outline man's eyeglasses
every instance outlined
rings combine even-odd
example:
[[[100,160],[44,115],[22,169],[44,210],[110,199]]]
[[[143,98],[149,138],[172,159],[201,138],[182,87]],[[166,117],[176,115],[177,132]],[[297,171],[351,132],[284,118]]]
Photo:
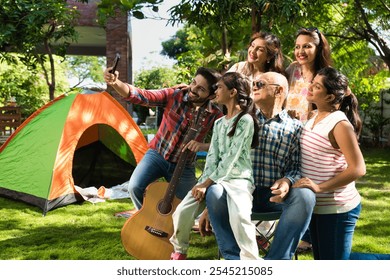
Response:
[[[279,84],[269,83],[268,84],[262,81],[254,81],[253,83],[253,87],[255,87],[255,86],[259,89],[260,89],[268,85],[279,86],[280,86]]]

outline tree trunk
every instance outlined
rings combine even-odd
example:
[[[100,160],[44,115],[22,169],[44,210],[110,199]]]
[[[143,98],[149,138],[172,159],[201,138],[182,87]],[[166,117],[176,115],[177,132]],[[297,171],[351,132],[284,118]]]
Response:
[[[255,4],[253,4],[251,8],[251,26],[252,34],[253,34],[260,31],[261,29],[261,20],[262,14],[261,12]]]
[[[50,100],[54,100],[55,96],[56,83],[55,76],[55,67],[53,55],[52,53],[49,53],[50,67],[51,71],[50,80],[51,80],[49,86],[49,96]]]
[[[226,26],[223,26],[222,33],[222,50],[224,57],[228,52],[228,48],[227,35],[227,31]]]
[[[373,29],[367,17],[367,15],[360,2],[360,0],[355,0],[355,5],[357,9],[360,13],[362,17],[365,27],[363,26],[362,25],[363,33],[357,32],[357,35],[368,42],[370,42],[376,49],[388,68],[390,68],[390,49],[385,40],[379,36],[377,32]]]

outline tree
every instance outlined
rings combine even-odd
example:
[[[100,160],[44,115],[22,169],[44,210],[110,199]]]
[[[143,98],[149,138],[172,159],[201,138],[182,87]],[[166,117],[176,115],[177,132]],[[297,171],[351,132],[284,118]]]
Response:
[[[165,88],[173,86],[179,83],[177,78],[176,71],[169,68],[161,67],[156,67],[149,70],[144,70],[136,75],[134,85],[141,88],[150,89],[154,89]],[[141,124],[145,122],[147,116],[149,116],[149,108],[144,106],[134,105],[134,111],[138,114],[138,119],[137,124]]]
[[[210,33],[206,30],[195,26],[186,24],[183,28],[178,30],[172,38],[166,41],[162,42],[163,49],[161,53],[162,55],[166,55],[171,58],[177,60],[176,66],[180,68],[179,75],[180,80],[183,81],[189,80],[200,66],[206,66],[214,68],[221,68],[221,63],[224,57],[219,50],[219,46],[216,42],[215,37],[215,32]]]
[[[0,16],[2,27],[0,34],[0,41],[1,59],[5,59],[12,60],[8,53],[18,53],[21,59],[26,65],[32,69],[36,69],[37,65],[40,65],[43,72],[43,76],[49,89],[49,99],[53,101],[56,87],[56,76],[54,59],[54,55],[65,56],[67,46],[72,42],[76,40],[77,36],[74,26],[78,13],[75,9],[69,8],[66,1],[49,0],[41,1],[5,0],[0,0],[1,7]],[[45,64],[48,59],[49,65]]]
[[[75,30],[76,20],[79,14],[75,7],[70,7],[66,0],[47,0],[35,1],[13,0],[0,0],[0,60],[7,60],[10,62],[15,62],[14,57],[10,53],[17,53],[23,62],[31,69],[36,69],[39,64],[44,78],[49,89],[49,100],[54,99],[56,87],[56,76],[54,59],[54,55],[65,57],[67,47],[72,42],[77,41],[77,33]],[[132,10],[135,17],[140,18],[144,18],[144,13],[140,10],[144,7],[151,7],[153,11],[158,11],[158,5],[164,0],[102,0],[98,5],[99,22],[103,27],[108,17],[115,16],[114,12],[118,9],[125,11]],[[88,3],[88,0],[76,0],[77,2]],[[49,64],[44,63],[49,60]]]
[[[318,1],[298,0],[289,0],[291,1],[281,0],[270,1],[264,0],[220,0],[204,2],[200,1],[183,0],[182,2],[170,9],[171,18],[169,22],[173,23],[185,21],[202,29],[206,28],[210,33],[210,30],[219,30],[220,37],[219,41],[223,56],[229,57],[236,42],[242,41],[244,34],[246,42],[250,35],[255,32],[276,30],[285,23],[291,24],[296,18],[307,15],[306,6],[313,5]]]
[[[39,64],[35,70],[30,69],[20,61],[19,57],[15,54],[9,54],[14,62],[9,65],[6,61],[0,62],[0,104],[5,104],[8,99],[12,96],[16,98],[17,104],[21,107],[22,117],[24,119],[26,118],[49,101],[47,94],[45,94],[46,84],[42,76]],[[66,78],[64,65],[56,55],[54,59],[55,66],[57,73],[56,77],[57,81],[57,87],[61,92],[66,93],[69,87],[68,82]]]
[[[76,83],[69,89],[71,90],[76,89],[84,85],[91,80],[95,83],[105,83],[101,73],[106,61],[105,57],[85,56],[67,56],[66,64],[68,71],[68,78],[73,79]]]
[[[159,9],[158,5],[164,1],[162,0],[101,0],[98,6],[98,15],[100,24],[104,25],[109,17],[115,16],[116,11],[120,11],[125,12],[131,11],[131,13],[135,18],[139,19],[143,19],[147,17],[143,11],[143,9],[147,8],[152,10],[153,12],[157,13]]]
[[[205,2],[201,1],[197,1],[183,0],[181,3],[171,8],[170,11],[171,18],[169,22],[173,24],[177,22],[181,22],[185,20],[188,24],[197,26],[201,29],[206,29],[209,31],[213,31],[218,30],[219,36],[216,41],[220,43],[220,48],[223,55],[229,58],[233,41],[228,38],[232,34],[232,30],[248,13],[245,6],[241,5],[241,1],[230,1],[226,0],[210,1]]]
[[[371,44],[386,64],[389,69],[390,67],[390,47],[389,45],[390,35],[389,31],[390,27],[390,5],[382,0],[363,1],[359,0],[354,0],[352,1],[348,1],[342,5],[346,9],[340,12],[344,15],[346,22],[351,23],[348,28],[345,29],[344,37],[352,41],[359,41],[364,40]]]

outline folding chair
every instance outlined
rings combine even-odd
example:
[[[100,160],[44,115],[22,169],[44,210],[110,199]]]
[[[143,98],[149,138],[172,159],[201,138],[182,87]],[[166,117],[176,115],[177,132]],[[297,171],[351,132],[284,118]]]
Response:
[[[258,245],[259,249],[265,256],[268,252],[269,247],[270,248],[276,227],[282,213],[282,211],[278,211],[276,212],[253,212],[251,216],[252,221],[255,221],[256,229],[258,236],[258,241],[259,239]],[[262,223],[267,221],[272,221],[272,225],[268,230],[268,231],[264,233],[260,231],[259,227]],[[295,254],[295,258],[297,261],[298,257],[297,253],[295,253]]]
[[[256,228],[258,244],[259,249],[264,255],[268,253],[268,248],[270,247],[272,238],[273,238],[275,229],[277,225],[277,221],[278,221],[282,213],[281,211],[279,212],[263,212],[261,213],[257,212],[253,212],[251,217],[252,221],[254,221]],[[259,228],[260,227],[262,223],[266,222],[268,221],[272,222],[271,226],[266,232],[262,232]]]

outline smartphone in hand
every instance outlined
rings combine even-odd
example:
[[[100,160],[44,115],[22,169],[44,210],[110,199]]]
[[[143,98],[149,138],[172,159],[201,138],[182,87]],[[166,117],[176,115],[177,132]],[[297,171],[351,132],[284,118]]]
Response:
[[[110,71],[109,69],[109,73],[110,73],[114,74],[116,70],[118,63],[120,59],[120,54],[118,53],[116,53],[116,56],[114,62],[113,67]]]

